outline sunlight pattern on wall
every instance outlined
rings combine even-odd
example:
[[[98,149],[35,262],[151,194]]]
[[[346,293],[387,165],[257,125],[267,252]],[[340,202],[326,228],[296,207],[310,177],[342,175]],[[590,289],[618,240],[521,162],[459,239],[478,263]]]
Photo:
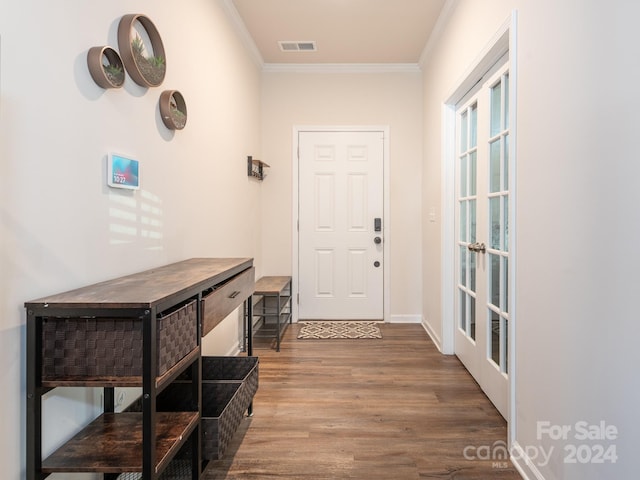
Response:
[[[149,250],[163,250],[162,242],[164,237],[163,229],[164,225],[162,203],[160,197],[148,191],[140,190],[135,193],[116,191],[109,191],[109,244],[115,246],[135,243],[139,243],[142,248]]]

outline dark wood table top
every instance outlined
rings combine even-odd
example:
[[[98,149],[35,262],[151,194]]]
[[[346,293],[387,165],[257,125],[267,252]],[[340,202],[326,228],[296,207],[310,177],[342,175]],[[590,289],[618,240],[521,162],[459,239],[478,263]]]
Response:
[[[193,258],[190,259],[102,282],[61,293],[26,302],[24,307],[34,309],[50,307],[73,308],[150,308],[172,296],[192,290],[204,289],[224,281],[245,270],[253,265],[253,258]]]

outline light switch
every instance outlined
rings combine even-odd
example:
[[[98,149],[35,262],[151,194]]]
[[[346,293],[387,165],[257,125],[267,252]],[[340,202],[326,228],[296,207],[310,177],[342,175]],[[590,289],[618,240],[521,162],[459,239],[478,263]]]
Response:
[[[428,216],[429,218],[429,222],[431,223],[435,223],[436,221],[436,212],[435,207],[430,207]]]

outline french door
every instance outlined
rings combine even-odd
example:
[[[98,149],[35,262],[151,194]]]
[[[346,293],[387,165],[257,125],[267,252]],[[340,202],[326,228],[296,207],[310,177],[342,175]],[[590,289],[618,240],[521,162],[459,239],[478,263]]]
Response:
[[[509,283],[508,279],[509,263],[509,200],[510,196],[509,173],[509,83],[508,62],[504,62],[487,74],[477,90],[468,95],[457,107],[456,150],[456,306],[455,352],[502,415],[508,417],[508,375]]]

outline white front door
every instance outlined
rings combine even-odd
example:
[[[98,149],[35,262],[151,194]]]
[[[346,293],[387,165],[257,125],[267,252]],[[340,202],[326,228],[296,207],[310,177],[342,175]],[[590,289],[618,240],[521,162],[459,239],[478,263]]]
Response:
[[[510,193],[513,193],[513,186],[509,185],[509,84],[508,63],[495,68],[484,79],[481,87],[457,108],[456,170],[457,174],[456,201],[456,319],[455,352],[502,415],[507,419],[508,401],[508,297],[509,240],[508,209]]]
[[[362,319],[383,320],[384,225],[383,210],[384,131],[300,131],[298,140],[299,204],[298,264],[299,272],[299,296],[298,315],[300,319]]]

